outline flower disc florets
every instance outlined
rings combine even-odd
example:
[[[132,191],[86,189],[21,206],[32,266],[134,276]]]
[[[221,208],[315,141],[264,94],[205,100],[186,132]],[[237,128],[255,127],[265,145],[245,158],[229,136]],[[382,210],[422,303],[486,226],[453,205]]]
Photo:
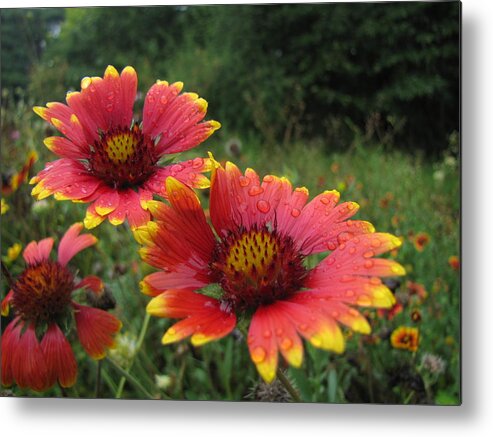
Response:
[[[224,293],[223,300],[237,310],[255,309],[261,305],[268,305],[278,300],[286,298],[302,288],[306,272],[303,262],[303,257],[295,248],[292,238],[281,236],[275,231],[264,225],[260,228],[256,226],[249,230],[243,229],[233,232],[216,246],[211,265],[211,273],[215,281],[221,284]]]
[[[68,310],[71,300],[71,294],[74,288],[74,278],[70,271],[66,268],[55,262],[47,260],[36,265],[28,267],[22,274],[14,285],[13,304],[16,309],[17,314],[25,321],[31,321],[37,324],[55,321]]]

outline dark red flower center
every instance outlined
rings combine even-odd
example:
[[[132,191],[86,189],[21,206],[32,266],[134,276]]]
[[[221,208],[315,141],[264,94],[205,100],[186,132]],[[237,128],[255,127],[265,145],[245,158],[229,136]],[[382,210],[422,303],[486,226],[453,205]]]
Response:
[[[122,128],[117,128],[103,134],[98,142],[91,147],[91,156],[89,161],[90,171],[99,178],[105,181],[107,185],[116,188],[123,188],[138,187],[150,177],[155,171],[158,158],[155,153],[154,143],[149,136],[143,134],[138,125],[134,125],[132,129]]]
[[[256,308],[261,305],[267,305],[286,298],[302,288],[307,272],[303,264],[303,257],[295,248],[291,238],[278,235],[276,231],[269,230],[266,225],[259,229],[255,227],[249,231],[241,229],[232,233],[216,246],[211,265],[211,273],[215,281],[220,283],[224,292],[223,300],[234,308],[241,311]]]
[[[48,322],[55,321],[66,312],[69,307],[71,300],[71,294],[74,288],[74,280],[73,276],[68,269],[55,262],[49,261],[45,261],[34,266],[29,266],[21,275],[13,287],[13,304],[16,314],[20,316],[23,320],[28,320],[38,324],[44,322]]]

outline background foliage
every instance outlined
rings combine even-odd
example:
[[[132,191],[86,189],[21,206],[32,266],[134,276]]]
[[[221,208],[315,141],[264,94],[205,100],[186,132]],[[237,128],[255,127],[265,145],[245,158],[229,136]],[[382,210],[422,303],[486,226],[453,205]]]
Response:
[[[139,74],[139,90],[144,93],[157,78],[184,82],[187,91],[196,91],[209,102],[208,117],[221,121],[223,128],[186,157],[203,156],[211,149],[218,160],[233,159],[241,168],[252,167],[261,173],[285,174],[295,186],[306,185],[313,196],[322,190],[335,188],[341,191],[343,200],[355,200],[362,206],[357,218],[371,221],[379,231],[389,231],[403,238],[404,246],[395,256],[409,272],[401,282],[393,285],[404,310],[391,319],[372,310],[367,313],[373,328],[373,336],[347,335],[347,353],[339,356],[307,347],[303,369],[288,372],[306,402],[459,403],[460,393],[460,276],[448,263],[448,257],[459,254],[459,28],[460,6],[459,2],[415,3],[115,8],[29,9],[1,10],[2,68],[1,158],[3,176],[19,169],[28,150],[36,150],[40,157],[32,175],[55,157],[41,144],[44,137],[53,134],[44,122],[33,114],[30,107],[50,101],[62,101],[67,89],[78,89],[81,77],[102,74],[108,63],[120,68],[132,64]],[[198,349],[184,343],[163,348],[158,343],[169,321],[153,319],[139,353],[133,355],[121,345],[112,358],[131,371],[148,395],[129,381],[119,391],[120,377],[106,362],[103,366],[103,397],[146,397],[184,399],[273,399],[260,384],[243,339],[238,334]],[[150,271],[139,259],[129,229],[103,224],[94,231],[100,240],[97,250],[74,259],[82,274],[100,274],[117,301],[116,313],[124,322],[123,332],[134,345],[142,327],[147,298],[138,292],[138,281]],[[83,218],[82,206],[52,199],[37,203],[29,196],[30,186],[25,185],[6,199],[10,207],[1,224],[2,258],[10,246],[49,236],[61,236],[70,224]],[[422,339],[417,353],[391,348],[388,335],[398,325],[419,326]],[[79,383],[68,395],[94,397],[96,364],[77,351],[80,368]],[[431,375],[421,364],[426,353],[440,356],[446,367],[439,375]],[[421,253],[414,247],[414,237],[420,232],[428,233],[431,241]],[[428,293],[420,300],[410,292],[408,281],[421,284]],[[14,275],[23,270],[22,258],[8,262]],[[14,388],[14,395],[37,395]],[[420,311],[421,321],[411,319],[414,311]],[[57,387],[46,395],[62,395]],[[2,317],[2,328],[9,321]]]

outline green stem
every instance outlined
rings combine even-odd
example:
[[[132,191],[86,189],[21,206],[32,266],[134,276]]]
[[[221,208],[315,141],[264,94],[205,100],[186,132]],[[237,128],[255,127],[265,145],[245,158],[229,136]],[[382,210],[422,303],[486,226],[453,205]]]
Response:
[[[278,367],[277,372],[277,377],[291,396],[294,402],[301,403],[303,402],[300,396],[296,390],[292,385],[289,380],[282,372]]]
[[[95,397],[96,399],[100,397],[101,391],[101,375],[103,360],[98,360],[97,365],[96,381],[95,392]]]
[[[128,367],[126,372],[129,372],[133,365],[135,357],[139,352],[142,346],[148,327],[150,319],[150,313],[146,313],[140,333],[137,341],[136,350],[135,354]],[[120,379],[117,391],[115,397],[117,399],[121,398],[126,380],[127,378],[124,376]]]
[[[155,397],[146,390],[138,380],[127,371],[122,368],[116,363],[112,360],[108,358],[104,359],[118,372],[120,373],[125,380],[127,380],[137,389],[148,399],[155,399]]]

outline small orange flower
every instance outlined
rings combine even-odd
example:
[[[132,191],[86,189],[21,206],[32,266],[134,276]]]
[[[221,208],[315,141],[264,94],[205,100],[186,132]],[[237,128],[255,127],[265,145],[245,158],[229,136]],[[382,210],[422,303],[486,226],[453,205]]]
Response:
[[[419,232],[421,233],[416,234],[413,241],[415,247],[417,251],[422,252],[428,244],[429,243],[431,238],[430,238],[429,234],[428,234],[424,232]]]
[[[330,169],[332,173],[337,174],[339,172],[340,168],[340,167],[339,163],[335,162],[331,164]]]
[[[392,320],[392,319],[403,311],[403,306],[400,302],[396,302],[389,310],[379,308],[377,311],[378,316],[382,318],[387,318],[387,320]]]
[[[419,332],[418,328],[402,326],[400,326],[392,332],[390,340],[392,347],[399,349],[403,349],[415,352],[417,351],[419,342]]]
[[[380,200],[379,205],[380,203],[380,207],[385,209],[389,207],[390,204],[394,198],[394,196],[391,192],[387,192],[385,196],[381,199]]]
[[[460,268],[460,261],[458,256],[457,256],[454,255],[449,257],[448,262],[449,266],[454,270],[458,271]]]
[[[409,295],[411,296],[415,295],[419,297],[420,301],[423,301],[428,295],[427,291],[423,285],[415,282],[409,281],[408,280],[406,284]]]
[[[17,190],[21,184],[26,181],[30,170],[39,157],[35,151],[31,151],[27,156],[25,163],[19,171],[11,176],[6,178],[2,177],[2,185],[1,192],[3,196],[7,196],[11,194]]]

